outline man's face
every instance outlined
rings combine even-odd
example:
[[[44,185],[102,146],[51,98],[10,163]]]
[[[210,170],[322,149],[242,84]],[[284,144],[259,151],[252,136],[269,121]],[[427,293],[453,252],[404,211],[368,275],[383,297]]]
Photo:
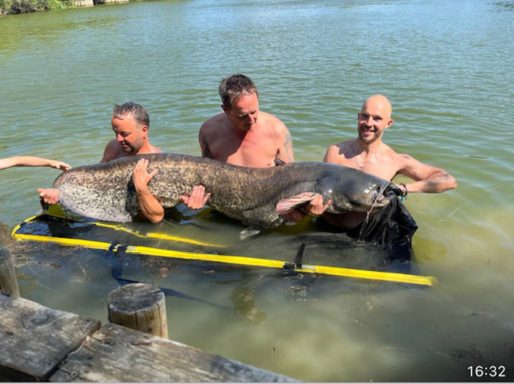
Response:
[[[122,116],[113,117],[111,122],[113,131],[114,131],[116,139],[125,153],[135,155],[140,150],[144,143],[148,129],[146,126],[142,126],[137,123],[132,113],[128,113]]]
[[[372,100],[366,102],[363,106],[360,113],[358,113],[358,134],[360,139],[367,143],[373,142],[381,137],[384,130],[393,124],[393,120],[391,118],[391,111],[387,104]]]
[[[243,95],[236,100],[230,109],[223,108],[232,124],[238,129],[244,131],[250,131],[257,121],[259,112],[259,101],[257,96],[254,92],[250,94]]]

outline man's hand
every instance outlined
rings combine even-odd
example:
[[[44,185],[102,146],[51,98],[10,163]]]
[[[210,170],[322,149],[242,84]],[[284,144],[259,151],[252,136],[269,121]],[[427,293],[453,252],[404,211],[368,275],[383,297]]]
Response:
[[[153,177],[158,173],[158,168],[149,173],[148,168],[149,161],[146,159],[140,159],[136,164],[133,170],[132,180],[133,180],[136,192],[138,198],[138,202],[141,214],[152,223],[157,223],[163,220],[164,216],[164,209],[161,204],[148,188],[148,184]]]
[[[323,195],[312,192],[304,192],[297,195],[284,199],[277,203],[276,212],[287,221],[292,222],[298,222],[303,219],[306,215],[313,216],[321,216],[333,202],[330,198],[325,205],[323,202]]]
[[[132,177],[136,191],[140,192],[143,191],[147,191],[148,187],[147,188],[148,184],[153,177],[158,173],[158,169],[154,169],[152,172],[148,173],[148,167],[149,161],[146,159],[140,159],[136,164],[134,168]]]
[[[315,196],[306,207],[307,213],[308,215],[313,216],[319,216],[323,214],[332,203],[332,201],[330,198],[325,205],[323,202],[323,196],[320,194],[316,194]]]
[[[181,195],[180,198],[188,208],[193,209],[200,209],[204,207],[207,201],[211,195],[211,193],[205,193],[205,187],[202,185],[198,185],[193,187],[193,189],[190,195]]]
[[[37,190],[41,199],[44,203],[51,204],[55,204],[59,203],[59,193],[58,189],[52,188],[48,188],[44,189],[42,188],[37,189]]]
[[[66,171],[72,168],[71,167],[69,164],[68,164],[64,162],[55,160],[51,160],[50,163],[50,167],[51,167],[62,170],[62,171]]]

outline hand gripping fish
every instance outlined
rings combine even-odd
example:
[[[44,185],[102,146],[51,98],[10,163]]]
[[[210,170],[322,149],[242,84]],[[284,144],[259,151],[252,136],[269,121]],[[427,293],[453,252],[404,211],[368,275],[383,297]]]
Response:
[[[260,229],[277,227],[284,222],[283,215],[289,211],[307,203],[317,194],[322,194],[325,202],[332,201],[327,211],[335,214],[351,211],[367,211],[384,206],[393,198],[401,194],[401,190],[393,183],[344,166],[319,162],[299,162],[268,168],[250,168],[231,165],[211,159],[194,156],[161,153],[126,157],[106,163],[77,167],[63,173],[55,180],[54,185],[59,191],[61,204],[66,211],[93,219],[114,222],[130,222],[138,214],[139,208],[136,194],[132,180],[132,172],[138,160],[144,158],[149,160],[148,172],[159,169],[148,185],[150,190],[166,209],[179,204],[181,195],[189,194],[194,186],[202,184],[211,195],[207,204],[212,208],[252,228]]]

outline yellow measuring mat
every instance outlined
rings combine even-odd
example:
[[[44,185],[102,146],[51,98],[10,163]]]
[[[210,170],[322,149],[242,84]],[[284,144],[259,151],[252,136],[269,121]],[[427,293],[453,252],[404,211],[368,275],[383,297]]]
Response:
[[[308,264],[304,262],[305,243],[301,244],[294,259],[290,261],[226,253],[219,253],[221,248],[229,248],[224,245],[176,236],[151,232],[151,236],[121,225],[100,222],[70,223],[65,220],[45,215],[41,215],[28,218],[14,228],[11,236],[18,241],[27,241],[58,244],[64,246],[74,246],[123,254],[128,254],[204,262],[225,264],[237,266],[269,268],[284,270],[288,272],[324,275],[358,279],[410,284],[425,286],[431,286],[437,281],[433,277],[414,274],[346,267]],[[166,240],[168,247],[156,247],[148,241],[153,239]],[[195,249],[178,249],[185,244]],[[104,238],[84,238],[88,236],[98,236],[100,233]],[[137,240],[144,240],[146,244],[137,244]],[[120,232],[127,237],[121,238],[117,236]]]

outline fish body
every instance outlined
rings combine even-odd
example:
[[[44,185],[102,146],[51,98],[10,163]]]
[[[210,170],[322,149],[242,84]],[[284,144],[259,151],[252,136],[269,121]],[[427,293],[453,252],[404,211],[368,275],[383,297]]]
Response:
[[[132,172],[138,160],[144,158],[149,160],[148,170],[159,169],[148,185],[150,190],[166,209],[181,203],[180,196],[190,194],[194,186],[202,184],[211,195],[207,204],[212,208],[251,227],[258,228],[271,228],[280,225],[284,220],[281,214],[309,201],[314,194],[322,194],[325,202],[331,200],[328,212],[341,213],[351,211],[366,211],[383,206],[401,192],[394,184],[351,168],[320,162],[299,162],[268,168],[250,168],[232,165],[203,157],[173,154],[149,154],[122,158],[110,162],[74,168],[61,174],[54,183],[60,194],[60,202],[64,209],[72,213],[99,220],[118,222],[130,222],[139,212],[137,197],[132,180]]]

